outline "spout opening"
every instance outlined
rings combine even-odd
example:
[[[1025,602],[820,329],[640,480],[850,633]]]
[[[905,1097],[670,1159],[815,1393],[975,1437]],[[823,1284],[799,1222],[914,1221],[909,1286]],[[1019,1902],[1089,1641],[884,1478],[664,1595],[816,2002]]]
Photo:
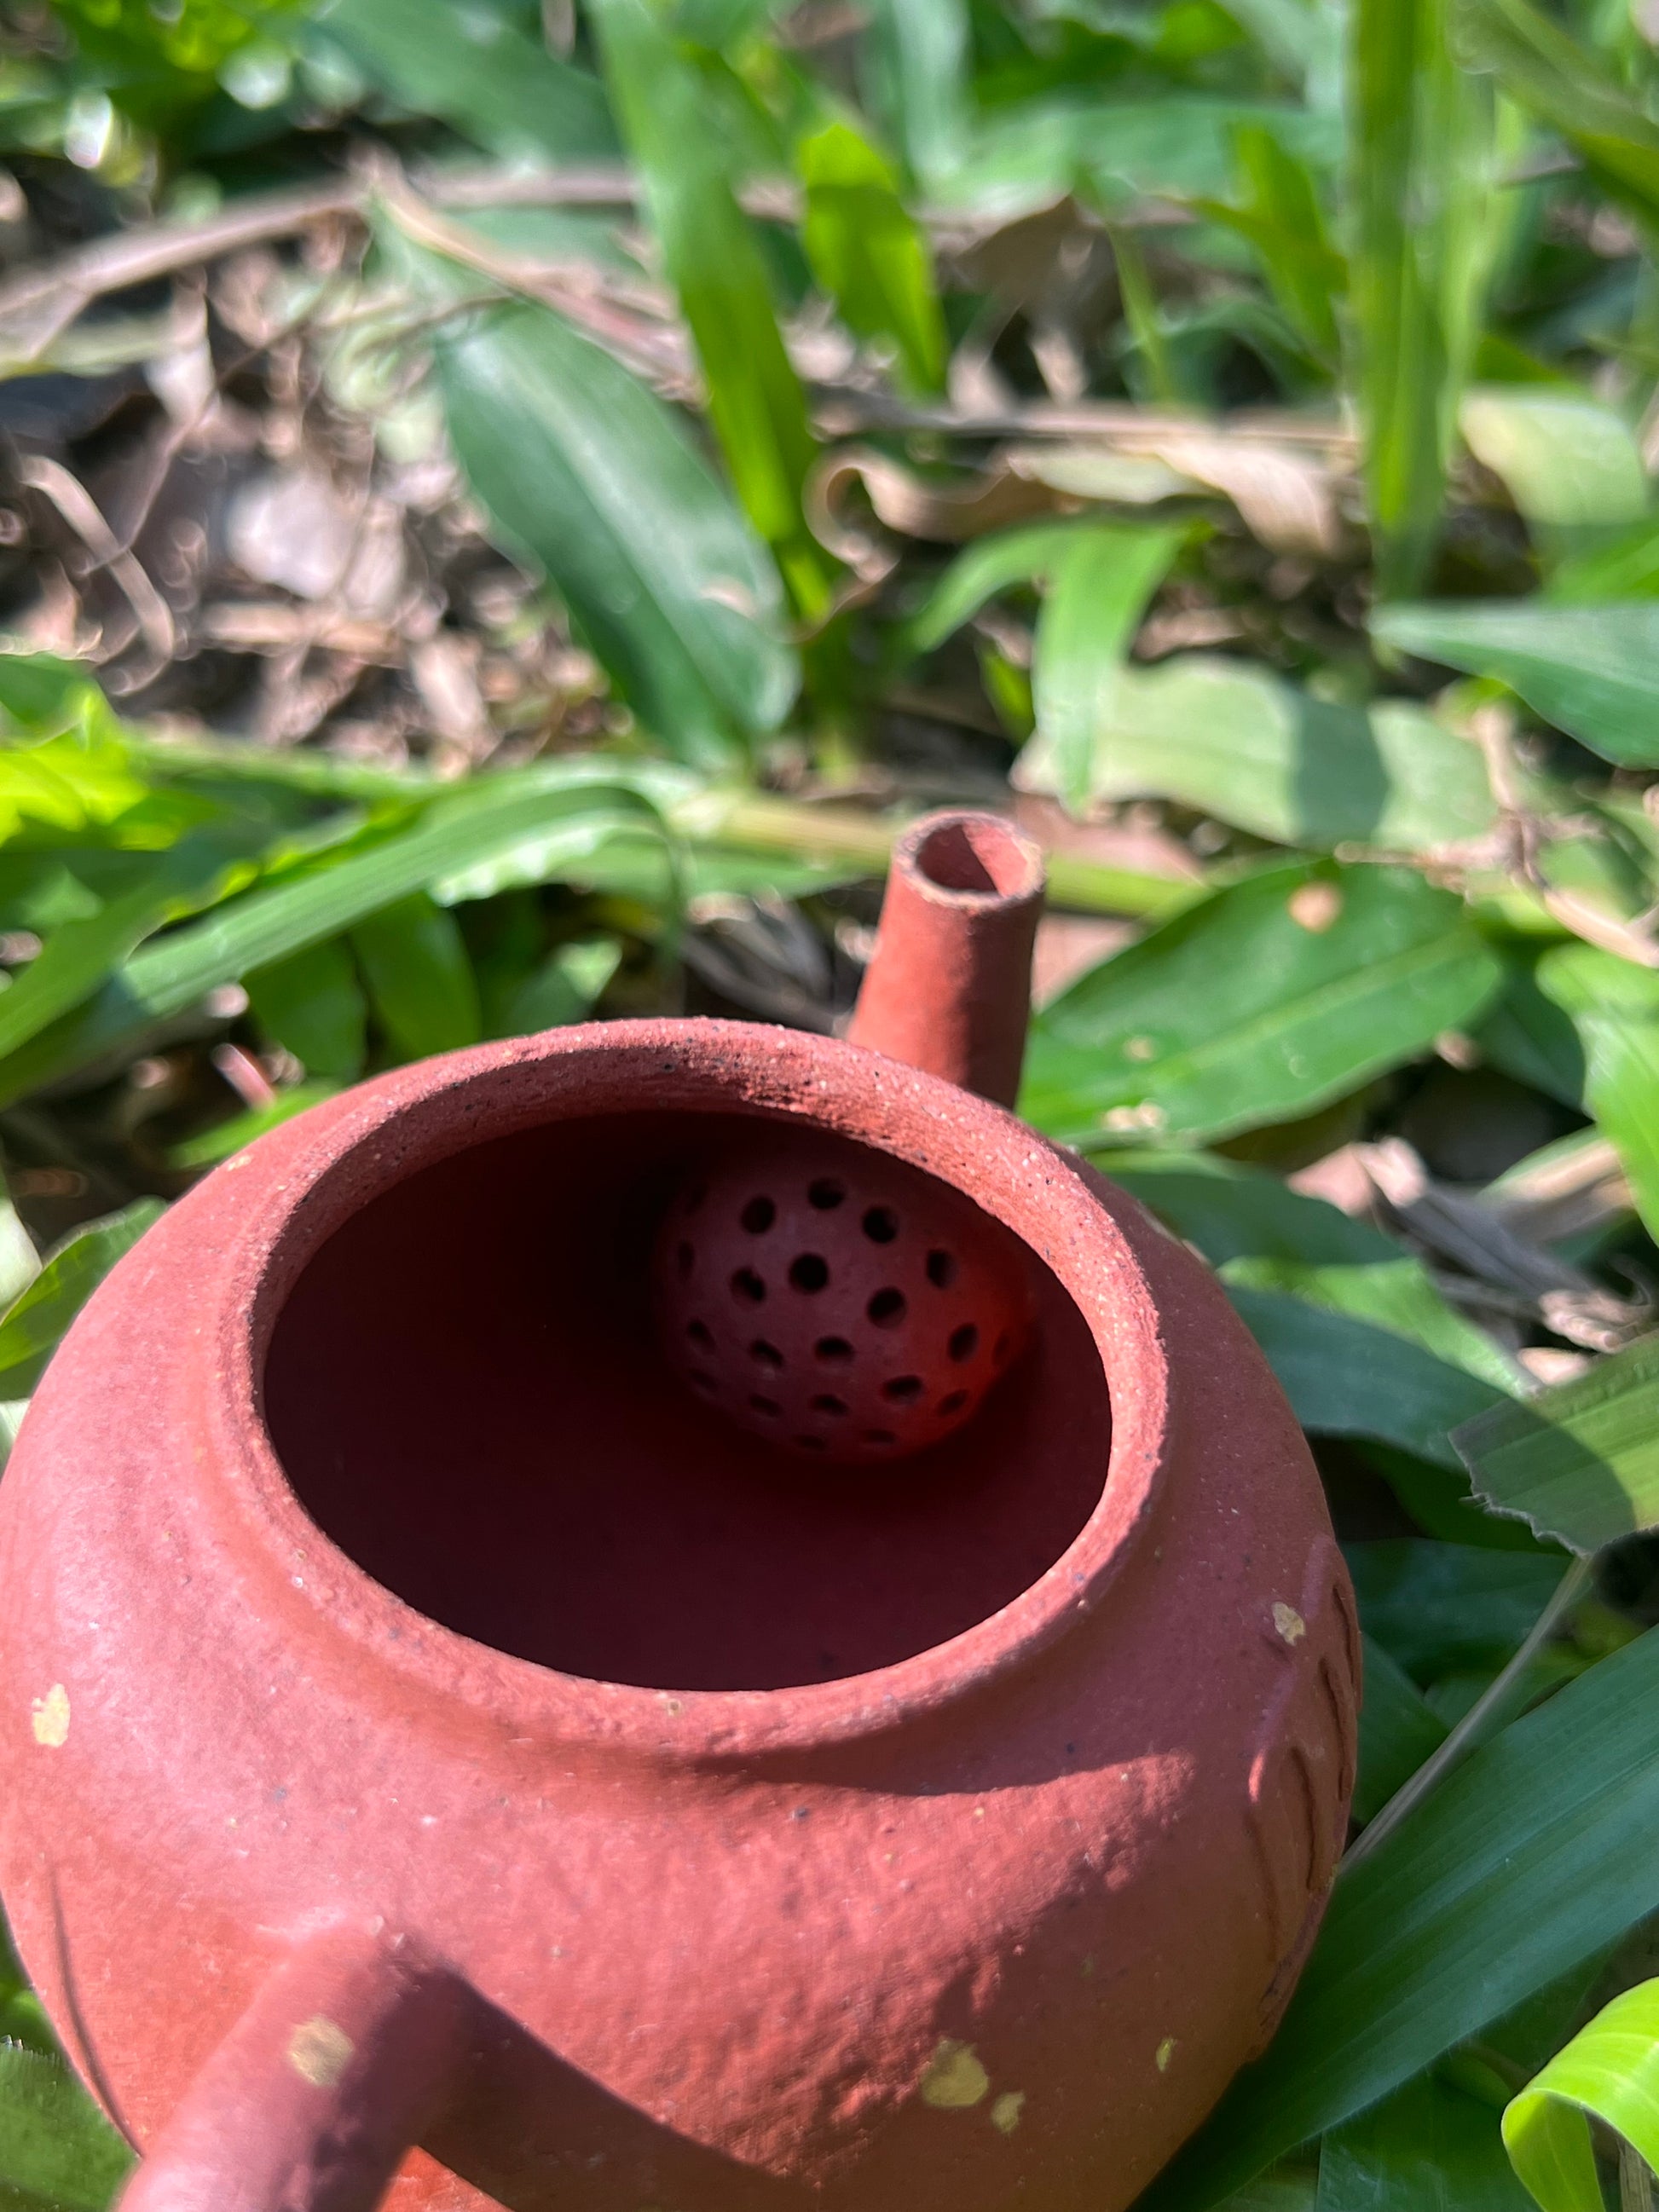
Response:
[[[936,818],[922,830],[909,856],[914,871],[928,890],[979,907],[1024,902],[1038,895],[1043,885],[1042,861],[1037,848],[1009,823],[993,815],[964,813]]]

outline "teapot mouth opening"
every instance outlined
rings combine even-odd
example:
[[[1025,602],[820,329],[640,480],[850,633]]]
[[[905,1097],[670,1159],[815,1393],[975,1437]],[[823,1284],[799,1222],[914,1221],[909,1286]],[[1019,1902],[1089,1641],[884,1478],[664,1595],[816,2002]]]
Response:
[[[960,1692],[1045,1644],[1096,1602],[1148,1510],[1162,1455],[1164,1379],[1150,1293],[1095,1178],[994,1106],[875,1054],[795,1033],[704,1022],[603,1024],[452,1056],[374,1083],[333,1110],[271,1206],[250,1209],[258,1283],[234,1375],[246,1390],[244,1493],[291,1552],[295,1524],[308,1535],[307,1602],[402,1671],[426,1671],[475,1705],[517,1706],[515,1724],[690,1748],[864,1734]],[[779,1129],[809,1134],[817,1157],[887,1175],[887,1188],[966,1199],[1030,1286],[1030,1340],[965,1425],[894,1464],[810,1464],[697,1399],[665,1358],[652,1316],[651,1251],[666,1207],[710,1148],[764,1143]]]

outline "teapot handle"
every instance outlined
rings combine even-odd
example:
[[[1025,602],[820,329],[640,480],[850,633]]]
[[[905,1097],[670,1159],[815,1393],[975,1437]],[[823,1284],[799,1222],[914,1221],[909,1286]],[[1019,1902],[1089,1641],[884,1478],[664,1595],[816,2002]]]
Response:
[[[374,2212],[402,2160],[454,2092],[470,2054],[468,1990],[412,1943],[337,1928],[306,1939],[264,1984],[249,2008],[196,2076],[122,2196],[118,2212]]]

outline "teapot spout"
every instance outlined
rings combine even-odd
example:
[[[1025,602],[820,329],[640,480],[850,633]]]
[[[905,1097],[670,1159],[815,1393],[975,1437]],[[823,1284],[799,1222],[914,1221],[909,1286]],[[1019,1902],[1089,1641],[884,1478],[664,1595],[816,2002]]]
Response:
[[[848,1032],[848,1041],[939,1076],[1004,1106],[1012,1107],[1018,1093],[1029,1019],[1031,956],[1044,895],[1044,863],[1037,848],[1007,821],[991,813],[948,811],[932,814],[912,824],[894,846],[873,957]]]

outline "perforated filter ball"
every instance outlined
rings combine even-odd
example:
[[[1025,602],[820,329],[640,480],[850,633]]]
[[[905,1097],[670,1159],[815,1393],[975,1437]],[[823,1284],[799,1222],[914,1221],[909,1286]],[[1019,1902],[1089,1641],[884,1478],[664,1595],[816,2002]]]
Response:
[[[666,1210],[655,1251],[656,1307],[665,1353],[694,1392],[740,1425],[800,1454],[865,1464],[896,1460],[937,1442],[966,1423],[1018,1354],[1030,1328],[1030,1290],[1016,1241],[950,1188],[874,1154],[822,1139],[763,1136],[691,1176]]]

